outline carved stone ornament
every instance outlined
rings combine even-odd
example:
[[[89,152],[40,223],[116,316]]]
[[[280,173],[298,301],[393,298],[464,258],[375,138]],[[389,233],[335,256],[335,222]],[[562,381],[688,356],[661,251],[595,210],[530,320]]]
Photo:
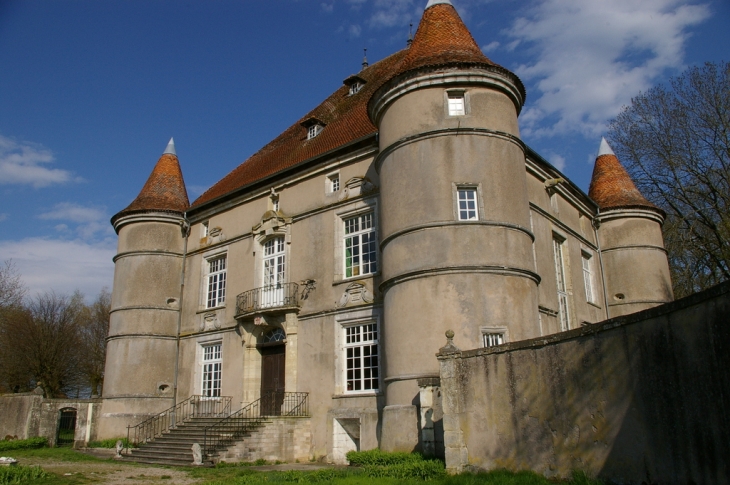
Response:
[[[276,212],[272,210],[268,210],[263,215],[260,223],[253,227],[252,230],[253,234],[261,241],[273,235],[286,236],[286,241],[288,245],[290,242],[289,228],[292,222],[292,219],[288,217],[284,217],[280,212]]]
[[[199,443],[193,443],[192,447],[191,448],[193,457],[193,461],[192,465],[199,466],[203,464],[202,459],[202,449]]]
[[[342,308],[349,305],[369,304],[375,300],[373,295],[364,284],[358,283],[351,283],[336,303],[336,308]]]
[[[254,325],[259,326],[267,326],[270,324],[266,321],[266,317],[263,315],[258,315],[254,317]]]
[[[200,326],[200,331],[204,331],[215,330],[220,329],[221,325],[216,312],[210,312],[203,315]]]
[[[117,440],[116,444],[115,445],[115,451],[116,453],[115,458],[120,459],[122,458],[122,452],[124,448],[124,445],[122,440]]]
[[[369,193],[375,190],[375,185],[370,180],[365,177],[354,177],[345,182],[345,187],[341,192],[338,198],[340,201],[348,198],[355,197]]]

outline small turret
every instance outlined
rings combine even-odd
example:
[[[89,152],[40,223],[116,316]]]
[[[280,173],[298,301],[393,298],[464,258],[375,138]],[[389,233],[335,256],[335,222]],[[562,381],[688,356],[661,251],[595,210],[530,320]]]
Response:
[[[605,275],[610,317],[620,316],[656,306],[673,300],[670,273],[661,229],[665,215],[663,211],[648,201],[639,191],[605,139],[601,139],[588,195],[598,204],[600,211],[597,219],[600,224],[598,232]]]
[[[177,329],[180,307],[180,287],[182,264],[184,253],[185,211],[190,205],[172,138],[136,199],[127,207],[112,217],[111,221],[118,235],[118,251],[115,257],[115,270],[103,392],[104,401],[102,411],[107,419],[100,421],[99,437],[106,438],[126,435],[126,426],[136,424],[145,418],[170,407],[173,403]]]

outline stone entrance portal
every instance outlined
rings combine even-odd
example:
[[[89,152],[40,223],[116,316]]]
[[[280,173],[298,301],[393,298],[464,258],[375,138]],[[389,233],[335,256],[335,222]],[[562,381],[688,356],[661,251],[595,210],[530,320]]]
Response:
[[[285,391],[285,374],[286,344],[280,344],[279,345],[269,346],[261,348],[262,363],[261,368],[261,387],[262,413],[266,415],[280,415]]]

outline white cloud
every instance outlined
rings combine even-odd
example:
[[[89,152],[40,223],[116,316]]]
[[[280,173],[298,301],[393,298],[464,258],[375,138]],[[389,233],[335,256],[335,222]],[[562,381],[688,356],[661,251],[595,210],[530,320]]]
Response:
[[[112,287],[114,267],[112,259],[116,251],[115,241],[111,238],[99,244],[91,244],[81,241],[68,241],[38,238],[28,238],[18,241],[0,240],[0,261],[12,259],[29,291],[30,297],[40,292],[53,291],[60,293],[69,294],[78,289],[89,298],[95,297],[103,286]]]
[[[369,21],[371,27],[378,28],[385,28],[403,25],[407,25],[412,21],[417,22],[421,15],[421,11],[425,5],[421,5],[420,8],[414,6],[414,0],[375,0],[375,10]]]
[[[500,45],[500,42],[496,41],[494,41],[482,47],[481,48],[484,53],[488,53],[493,51],[497,49]]]
[[[562,156],[553,152],[546,152],[542,155],[556,168],[560,171],[564,171],[566,164],[566,159]]]
[[[38,218],[46,220],[58,220],[66,222],[72,222],[77,224],[75,231],[77,235],[87,240],[95,237],[98,235],[113,235],[113,230],[108,221],[108,217],[104,208],[94,207],[88,207],[73,203],[63,202],[55,205],[54,208],[39,215]],[[55,229],[59,232],[66,233],[70,231],[69,225],[65,224],[55,225]]]
[[[66,170],[49,168],[43,164],[53,163],[54,159],[51,151],[39,145],[26,142],[18,142],[13,139],[0,135],[0,184],[27,184],[37,188],[74,181],[81,181],[79,177],[74,177],[72,173]]]
[[[532,102],[521,118],[522,134],[537,136],[546,136],[576,132],[591,136],[602,133],[607,120],[617,114],[623,104],[627,104],[631,97],[652,86],[667,69],[682,68],[685,41],[688,37],[687,28],[700,23],[709,17],[710,11],[707,5],[689,4],[680,0],[599,0],[587,2],[583,0],[545,0],[514,21],[507,33],[514,41],[506,46],[508,50],[521,43],[523,49],[533,49],[537,60],[518,66],[516,73],[537,87],[537,100]]]
[[[355,38],[360,36],[361,34],[362,28],[358,25],[350,25],[349,29],[348,30],[350,37],[351,37]]]
[[[72,203],[65,202],[56,204],[53,209],[40,215],[39,218],[49,220],[66,220],[79,223],[87,223],[101,220],[106,218],[106,214],[103,209],[95,207],[86,207]]]
[[[331,13],[332,12],[334,8],[334,4],[333,3],[329,4],[323,2],[321,5],[322,10],[327,13]]]

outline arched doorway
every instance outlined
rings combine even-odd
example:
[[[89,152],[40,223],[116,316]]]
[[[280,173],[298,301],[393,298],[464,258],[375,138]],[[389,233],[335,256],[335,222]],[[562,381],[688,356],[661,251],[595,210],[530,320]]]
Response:
[[[77,410],[73,408],[62,408],[59,413],[59,421],[57,431],[56,446],[60,447],[65,446],[73,446],[75,434]]]
[[[263,335],[260,350],[262,359],[261,374],[261,415],[277,416],[281,414],[281,408],[284,401],[285,383],[286,339],[286,334],[282,328],[275,328]]]

